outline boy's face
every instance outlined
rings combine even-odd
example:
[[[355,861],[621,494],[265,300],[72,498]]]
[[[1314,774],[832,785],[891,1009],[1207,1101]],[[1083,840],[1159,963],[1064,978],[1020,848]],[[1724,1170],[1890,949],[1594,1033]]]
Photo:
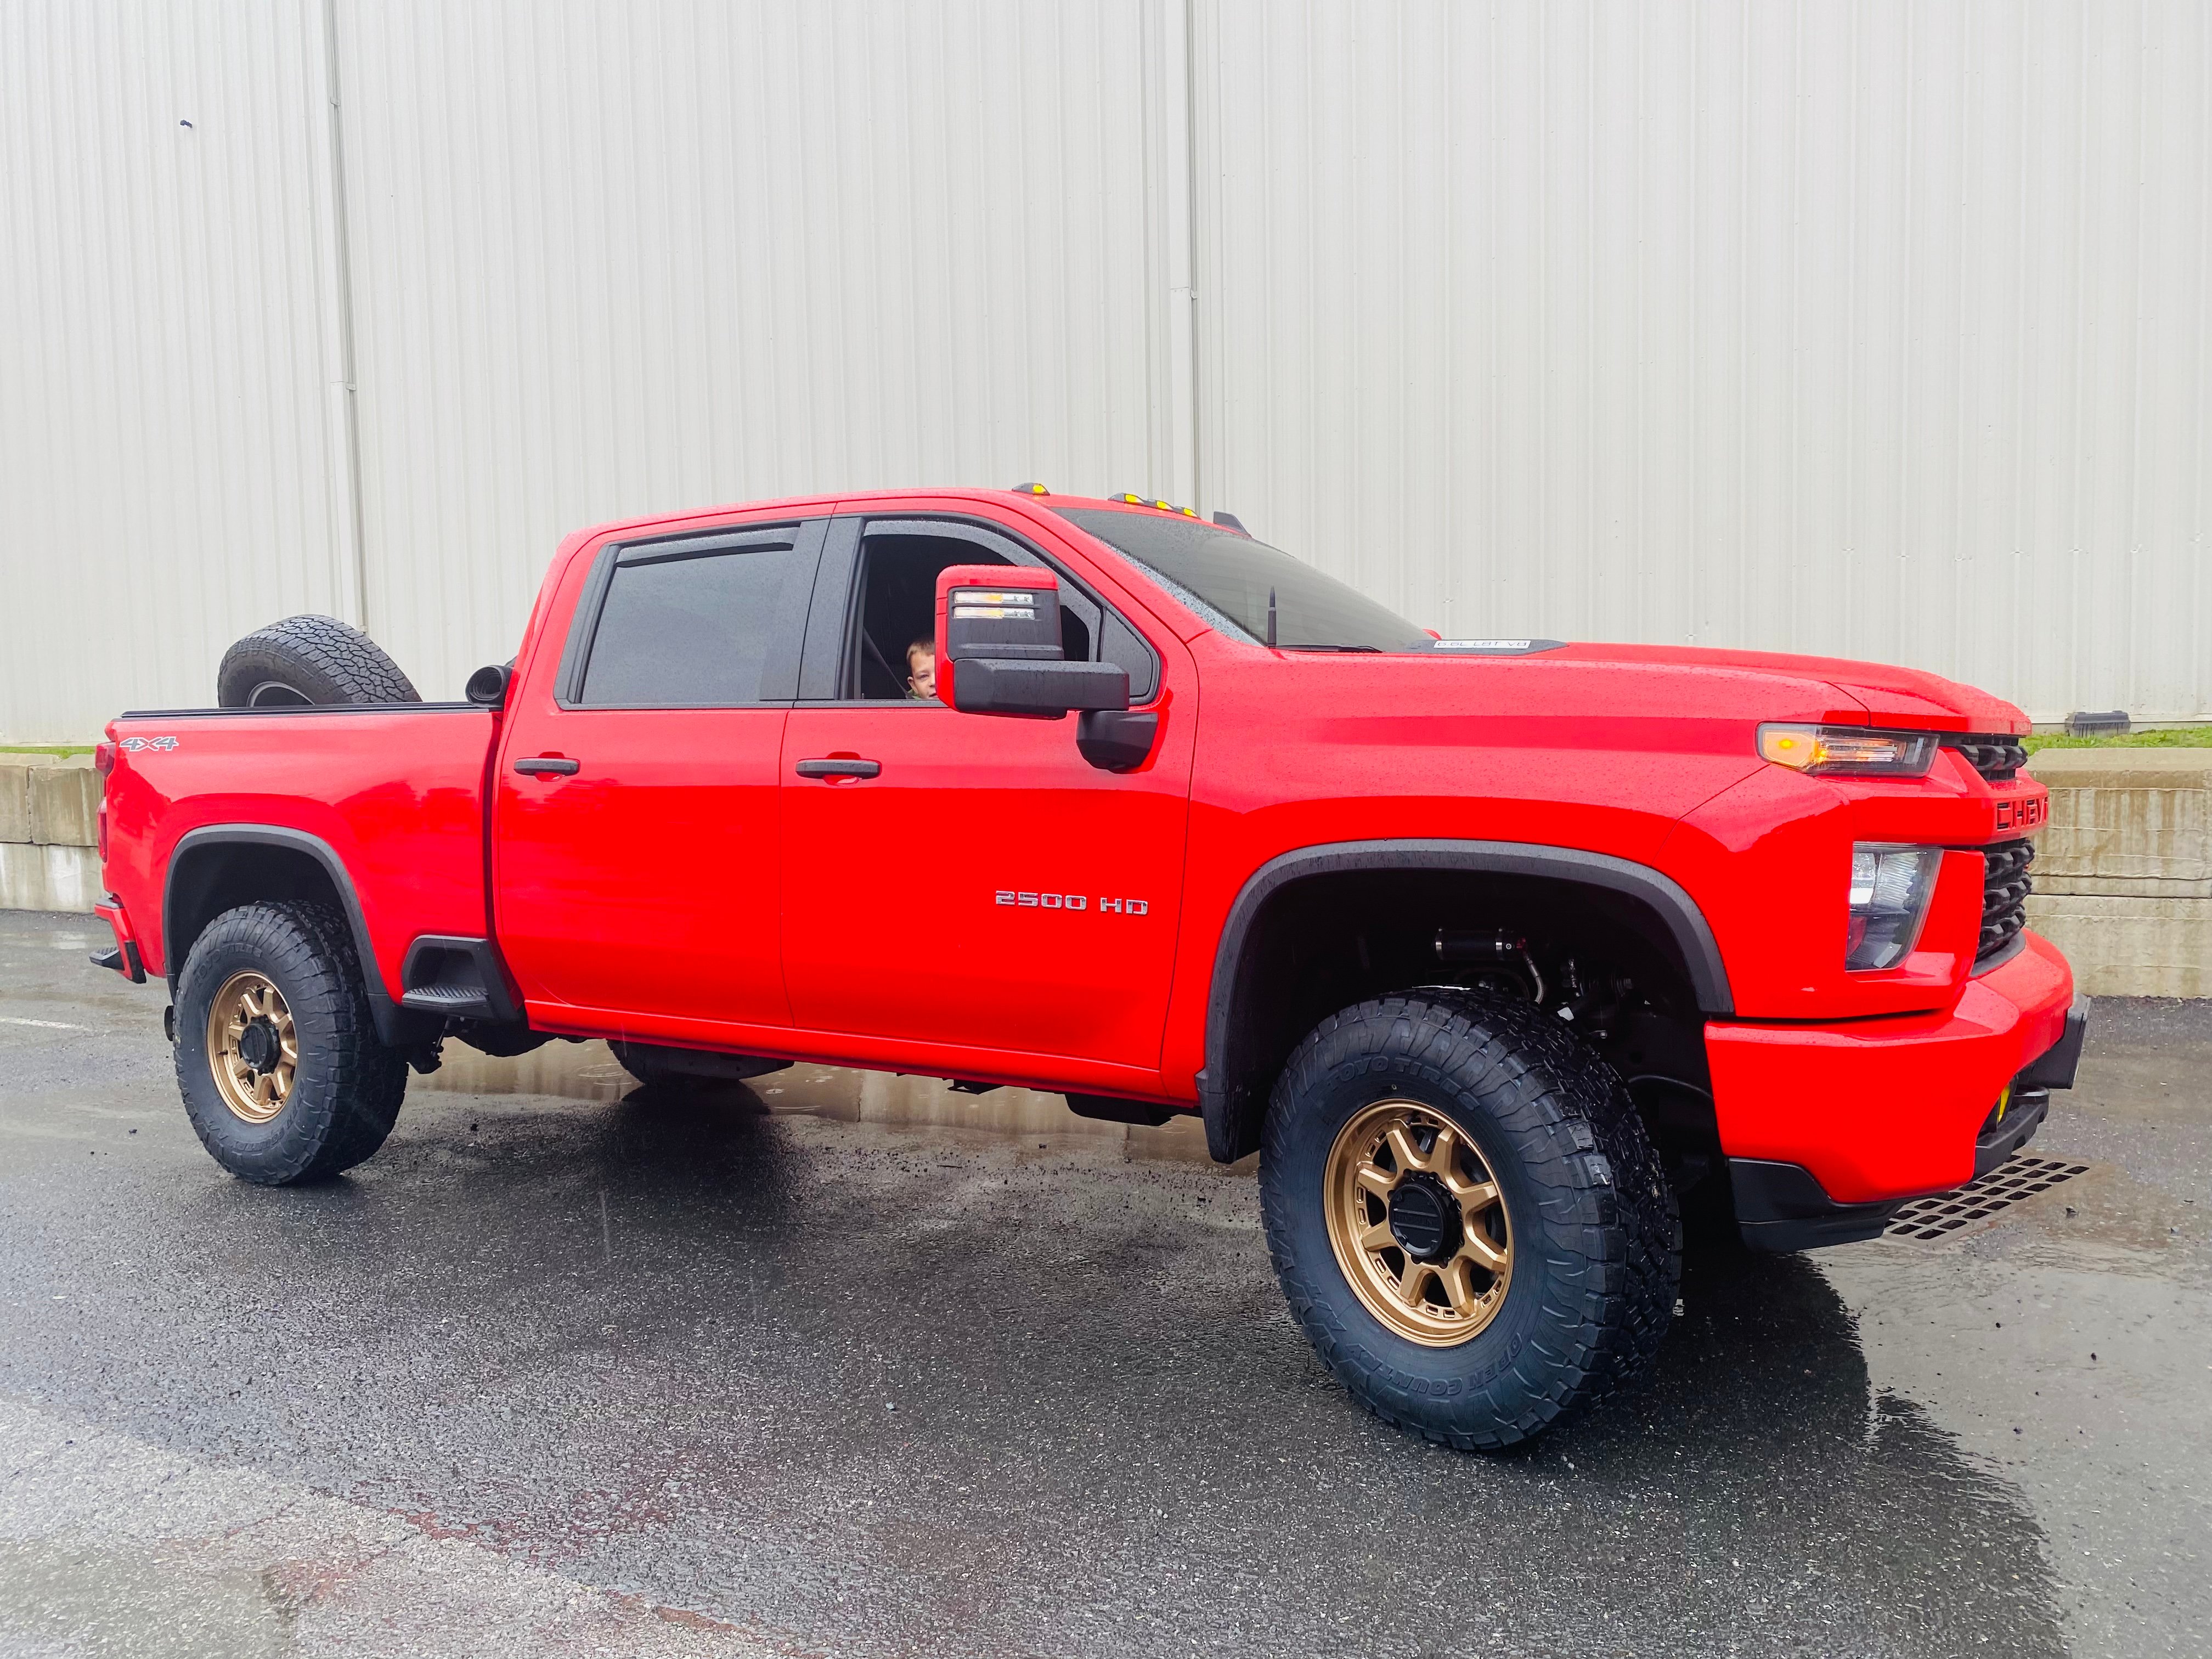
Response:
[[[935,682],[935,659],[933,652],[917,650],[909,653],[908,660],[910,672],[909,688],[915,696],[923,699],[934,699],[936,695]]]

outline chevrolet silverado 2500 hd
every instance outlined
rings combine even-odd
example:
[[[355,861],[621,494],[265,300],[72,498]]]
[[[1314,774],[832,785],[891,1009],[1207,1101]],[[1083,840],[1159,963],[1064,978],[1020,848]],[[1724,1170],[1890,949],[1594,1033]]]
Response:
[[[125,714],[101,745],[107,967],[167,978],[184,1104],[216,1160],[264,1184],[331,1176],[371,1155],[442,1041],[512,1054],[554,1037],[605,1038],[641,1079],[742,1078],[804,1060],[1064,1092],[1076,1113],[1144,1124],[1195,1112],[1217,1159],[1258,1155],[1266,1235],[1293,1311],[1344,1386],[1386,1419],[1467,1449],[1506,1446],[1571,1418],[1638,1374],[1670,1321],[1686,1208],[1775,1250],[1873,1236],[1906,1197],[1954,1188],[2011,1154],[2071,1079],[2086,1018],[2062,955],[2023,927],[2031,842],[2047,797],[2023,769],[2020,709],[1934,675],[1840,660],[1697,649],[1437,637],[1286,554],[1163,503],[1056,497],[1033,488],[787,501],[588,530],[559,548],[512,663],[478,672],[465,702],[424,703],[374,647],[327,619],[295,618],[235,647],[222,709]],[[891,969],[924,940],[929,971]],[[348,637],[383,665],[349,669]]]

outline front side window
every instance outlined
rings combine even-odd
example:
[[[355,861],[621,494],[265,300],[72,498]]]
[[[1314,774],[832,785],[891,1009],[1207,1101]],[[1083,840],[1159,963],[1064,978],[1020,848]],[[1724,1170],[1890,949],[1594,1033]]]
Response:
[[[1271,594],[1276,615],[1274,641],[1285,648],[1425,653],[1435,646],[1430,635],[1346,585],[1261,542],[1187,518],[1140,510],[1055,507],[1064,517],[1137,563],[1217,628],[1256,642],[1266,641]]]
[[[732,707],[788,699],[794,694],[787,681],[792,653],[782,647],[792,584],[811,575],[792,541],[659,553],[649,547],[624,550],[612,572],[591,643],[579,701],[583,706]]]
[[[862,544],[860,580],[843,697],[854,702],[934,701],[934,589],[939,572],[953,565],[1036,563],[1037,556],[1013,543],[904,528],[868,531]],[[1132,703],[1141,703],[1157,694],[1159,666],[1153,653],[1126,621],[1063,579],[1061,592],[1062,649],[1068,660],[1116,662],[1130,673]]]

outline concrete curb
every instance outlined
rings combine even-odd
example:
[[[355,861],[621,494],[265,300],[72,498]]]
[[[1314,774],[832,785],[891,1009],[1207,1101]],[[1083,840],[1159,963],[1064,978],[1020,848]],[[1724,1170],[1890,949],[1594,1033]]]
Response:
[[[2069,954],[2081,989],[2092,995],[2200,997],[2212,995],[2212,749],[2117,749],[2046,750],[2033,758],[2028,769],[2051,789],[2052,819],[2038,836],[2029,924]]]
[[[88,756],[63,757],[21,754],[0,758],[0,908],[88,912],[100,895],[100,876],[96,848],[100,782]]]

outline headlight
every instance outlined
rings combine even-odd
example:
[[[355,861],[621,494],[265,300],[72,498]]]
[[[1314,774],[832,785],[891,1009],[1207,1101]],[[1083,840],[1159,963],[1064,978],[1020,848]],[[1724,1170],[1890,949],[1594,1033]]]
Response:
[[[1941,848],[1857,842],[1853,848],[1850,890],[1846,969],[1854,972],[1893,968],[1913,950],[1922,927],[1942,855]]]
[[[1935,733],[1766,723],[1758,728],[1758,750],[1763,759],[1812,775],[1918,777],[1928,774],[1941,743]]]

